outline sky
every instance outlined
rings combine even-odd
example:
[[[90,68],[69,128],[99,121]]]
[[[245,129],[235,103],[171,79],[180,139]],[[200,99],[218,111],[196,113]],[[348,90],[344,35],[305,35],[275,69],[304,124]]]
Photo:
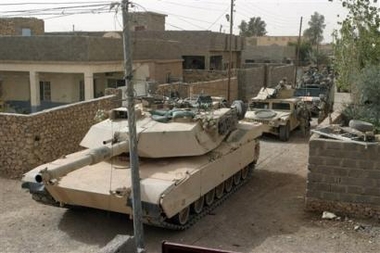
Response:
[[[35,17],[45,20],[45,32],[66,31],[113,31],[122,29],[122,19],[120,9],[114,8],[110,9],[111,3],[121,1],[103,0],[34,0],[30,1],[20,0],[0,0],[0,17]],[[332,42],[331,32],[339,28],[337,22],[343,18],[347,12],[341,5],[339,0],[330,1],[326,0],[234,0],[233,33],[239,35],[239,30],[238,26],[242,20],[248,21],[252,17],[259,17],[266,22],[267,35],[274,36],[297,36],[299,32],[300,20],[303,16],[302,31],[307,28],[311,16],[315,11],[325,16],[324,42]],[[229,24],[225,15],[230,13],[231,0],[134,0],[130,11],[150,11],[168,15],[166,21],[166,30],[208,30],[219,32],[229,33]]]

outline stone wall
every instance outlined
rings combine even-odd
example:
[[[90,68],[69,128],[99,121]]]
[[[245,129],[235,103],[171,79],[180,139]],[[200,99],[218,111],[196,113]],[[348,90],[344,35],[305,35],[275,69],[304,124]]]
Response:
[[[227,99],[228,97],[228,92],[227,94],[228,88],[227,89],[228,84],[228,80],[226,79],[218,79],[220,80],[215,80],[207,82],[199,82],[190,84],[190,95],[194,94],[202,94],[200,93],[207,94],[213,96],[219,96],[223,97]],[[232,77],[230,83],[230,103],[238,98],[238,90],[237,79],[236,77]]]
[[[188,69],[184,69],[183,72],[183,81],[187,83],[190,83],[202,81],[207,81],[221,79],[229,77],[227,71],[220,71],[214,70],[210,71],[206,70]],[[234,75],[234,71],[232,71],[232,75]]]
[[[265,67],[263,66],[259,66],[255,68],[243,69],[239,69],[238,72],[238,98],[246,102],[250,101],[251,98],[257,95],[260,89],[260,88],[264,86],[265,78]]]
[[[10,114],[6,113],[0,113],[0,175],[12,178],[18,178],[24,173],[41,164],[49,162],[62,156],[79,150],[79,143],[90,127],[95,123],[94,116],[98,110],[107,110],[117,107],[121,105],[121,92],[116,95],[110,95],[89,101],[63,106],[29,115]]]
[[[225,98],[228,98],[227,89],[228,83],[228,79],[224,78],[226,79],[221,79],[209,81],[200,82],[192,83],[177,83],[165,84],[159,85],[156,92],[161,95],[170,96],[171,92],[178,91],[181,98],[184,98],[200,94],[205,94],[213,96],[221,96]],[[230,100],[232,101],[238,99],[238,86],[236,77],[232,77],[230,84]]]
[[[365,146],[338,140],[322,138],[315,134],[310,138],[309,149],[309,159],[306,195],[306,209],[313,211],[330,211],[342,215],[349,215],[359,217],[373,217],[380,218],[380,145],[375,145]],[[340,120],[336,116],[334,121]]]

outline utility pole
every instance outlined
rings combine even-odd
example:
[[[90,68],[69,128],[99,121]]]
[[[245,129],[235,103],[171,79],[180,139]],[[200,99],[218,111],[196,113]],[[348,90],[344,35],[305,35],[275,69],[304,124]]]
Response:
[[[230,15],[230,25],[229,44],[229,58],[228,71],[228,75],[227,94],[227,101],[230,102],[230,94],[231,78],[231,74],[232,56],[232,43],[233,25],[233,19],[234,5],[234,1],[236,0],[231,0]]]
[[[303,18],[301,15],[300,21],[299,34],[298,38],[298,42],[296,56],[296,63],[295,68],[294,83],[295,83],[294,87],[298,86],[297,85],[297,77],[298,67],[300,64],[299,65],[300,57],[300,50],[301,42],[301,38],[302,24]]]
[[[134,235],[136,242],[138,252],[144,252],[145,250],[143,234],[142,213],[140,186],[139,166],[138,159],[136,125],[134,97],[132,78],[132,57],[129,30],[129,19],[128,14],[129,0],[122,0],[123,32],[124,65],[125,70],[124,77],[127,90],[127,106],[128,116],[129,138],[129,144],[130,164],[131,170],[132,192],[133,226],[134,224]]]

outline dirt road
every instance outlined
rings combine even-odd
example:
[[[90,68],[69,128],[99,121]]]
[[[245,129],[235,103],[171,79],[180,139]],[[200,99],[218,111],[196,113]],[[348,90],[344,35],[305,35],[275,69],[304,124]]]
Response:
[[[171,231],[145,226],[145,239],[148,252],[160,252],[160,243],[164,240],[242,252],[378,252],[380,247],[380,225],[374,221],[360,221],[342,217],[342,221],[331,221],[321,220],[320,214],[304,213],[304,197],[306,181],[308,148],[307,141],[299,132],[295,132],[288,143],[282,143],[269,136],[262,137],[260,159],[252,179],[223,204],[188,230],[181,232]],[[118,234],[133,234],[132,222],[124,215],[88,209],[77,211],[63,209],[46,206],[35,203],[29,194],[21,190],[19,181],[0,178],[1,203],[0,208],[0,252],[97,252]]]

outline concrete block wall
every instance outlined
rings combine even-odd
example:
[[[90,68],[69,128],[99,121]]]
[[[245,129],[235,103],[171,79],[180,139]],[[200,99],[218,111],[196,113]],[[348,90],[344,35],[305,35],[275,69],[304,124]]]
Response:
[[[194,94],[202,94],[200,93],[207,94],[213,96],[219,96],[223,97],[227,99],[228,95],[228,80],[226,79],[218,79],[220,80],[215,80],[207,82],[199,82],[190,84],[190,95]],[[234,100],[238,99],[238,90],[237,79],[236,77],[232,77],[230,81],[230,102],[234,101]]]
[[[187,83],[191,83],[195,82],[204,81],[216,80],[218,79],[227,78],[228,74],[227,71],[219,71],[211,70],[213,71],[204,70],[190,69],[192,70],[186,69],[188,70],[183,70],[183,81]],[[234,76],[234,72],[233,70],[233,74]]]
[[[256,96],[259,92],[260,88],[264,86],[265,78],[265,67],[263,66],[257,66],[259,67],[244,69],[239,69],[238,72],[238,98],[244,101],[249,102],[251,98]]]
[[[79,144],[91,125],[95,123],[94,116],[98,110],[108,110],[117,107],[121,105],[121,93],[118,93],[89,101],[63,106],[29,115],[10,114],[6,113],[0,113],[0,175],[12,178],[19,178],[24,173],[41,164],[49,162],[66,154],[72,153],[80,149]]]
[[[306,194],[306,209],[319,212],[328,211],[334,212],[341,215],[346,215],[360,217],[373,217],[380,218],[380,145],[369,146],[365,146],[338,140],[321,138],[316,133],[310,138],[309,149],[309,159]]]
[[[270,66],[268,70],[268,72],[267,83],[268,87],[275,87],[279,82],[281,80],[286,76],[288,84],[294,83],[295,67],[294,65],[284,65],[282,66]]]

